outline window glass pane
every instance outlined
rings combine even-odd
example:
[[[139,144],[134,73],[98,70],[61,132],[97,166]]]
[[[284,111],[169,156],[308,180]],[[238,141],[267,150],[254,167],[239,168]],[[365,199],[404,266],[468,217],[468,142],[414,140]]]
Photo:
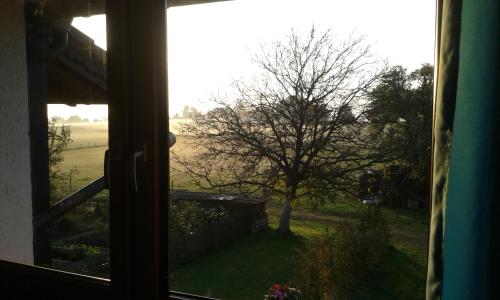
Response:
[[[49,131],[49,152],[50,158],[49,163],[51,195],[51,201],[55,202],[84,187],[89,183],[104,176],[104,156],[108,146],[108,136],[107,105],[79,105],[75,107],[57,104],[48,104]]]
[[[110,273],[109,220],[109,206],[108,191],[103,191],[92,197],[77,207],[56,220],[51,225],[51,229],[52,267],[56,269],[93,276],[108,278]]]
[[[167,10],[170,131],[176,135],[176,144],[170,148],[169,250],[169,284],[171,290],[225,299],[280,299],[279,295],[286,292],[290,300],[300,289],[303,299],[384,299],[423,298],[425,293],[432,114],[435,1],[240,1],[171,7]]]
[[[0,228],[0,259],[64,270],[72,272],[109,278],[109,232],[108,228],[109,212],[109,203],[103,177],[104,169],[104,153],[108,146],[107,127],[106,20],[104,15],[105,1],[80,1],[76,3],[65,1],[11,1],[0,4],[0,35],[2,43],[6,43],[0,52],[0,114],[0,135],[2,142],[0,148]]]
[[[108,147],[108,136],[107,105],[78,105],[74,107],[58,104],[48,104],[49,130],[49,167],[50,199],[52,207],[70,203],[70,196],[82,195],[82,199],[77,206],[63,213],[50,224],[52,260],[52,268],[99,277],[109,277],[109,195],[103,184],[105,151]]]

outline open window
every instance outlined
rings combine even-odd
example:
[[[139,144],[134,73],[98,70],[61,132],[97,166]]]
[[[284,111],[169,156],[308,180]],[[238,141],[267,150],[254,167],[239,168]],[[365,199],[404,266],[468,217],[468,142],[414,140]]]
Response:
[[[289,291],[283,285],[299,289],[312,299],[343,298],[379,299],[424,297],[427,271],[428,211],[431,164],[435,2],[417,2],[255,1],[232,1],[191,6],[169,8],[167,12],[170,131],[176,134],[177,142],[170,150],[169,281],[171,289],[221,299],[257,299],[268,293],[269,298]]]

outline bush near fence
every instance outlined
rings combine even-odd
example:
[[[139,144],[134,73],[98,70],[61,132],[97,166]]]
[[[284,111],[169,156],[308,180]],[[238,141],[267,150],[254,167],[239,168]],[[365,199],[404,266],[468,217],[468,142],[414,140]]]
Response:
[[[345,222],[336,227],[334,232],[327,231],[323,236],[315,241],[312,246],[298,253],[295,266],[296,280],[299,288],[303,291],[304,299],[322,300],[327,299],[351,299],[354,292],[363,287],[363,280],[367,273],[376,267],[382,257],[388,249],[390,240],[389,229],[379,207],[366,207],[358,222]]]

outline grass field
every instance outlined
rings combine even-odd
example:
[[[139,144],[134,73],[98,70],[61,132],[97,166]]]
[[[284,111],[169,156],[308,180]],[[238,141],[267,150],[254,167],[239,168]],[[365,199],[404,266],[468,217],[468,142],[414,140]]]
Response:
[[[73,190],[81,187],[93,180],[103,175],[104,152],[108,147],[108,122],[99,122],[97,123],[80,123],[70,124],[71,130],[71,139],[73,140],[69,145],[67,150],[63,152],[64,160],[61,165],[61,170],[67,173],[72,169],[76,169],[80,172],[72,176],[72,184]],[[189,156],[193,150],[186,145],[186,139],[178,135],[176,144],[172,150]],[[186,188],[192,185],[174,172],[172,174],[174,185],[178,188]],[[175,119],[170,121],[172,129],[175,133],[179,124],[186,121],[184,119]],[[69,186],[69,176],[66,181]],[[173,167],[177,167],[174,162]]]
[[[108,146],[108,122],[96,122],[94,123],[75,123],[67,124],[71,129],[71,138],[73,141],[68,145],[68,149],[83,148],[93,146]]]
[[[268,203],[267,212],[270,218],[270,229],[241,239],[238,243],[199,259],[176,270],[171,276],[171,289],[229,299],[245,300],[262,299],[265,292],[273,282],[293,282],[291,267],[297,249],[308,245],[314,239],[324,233],[326,228],[334,229],[341,222],[355,219],[361,207],[358,201],[338,200],[335,204],[329,203],[315,211],[305,208],[293,210],[291,228],[294,234],[290,236],[279,236],[273,231],[276,227],[280,210],[280,204],[276,202]],[[423,299],[425,288],[427,233],[427,212],[398,209],[389,209],[383,208],[383,212],[390,226],[392,238],[392,246],[376,270],[366,275],[365,283],[357,295],[357,299]],[[65,151],[61,170],[66,172],[73,168],[79,169],[79,173],[72,176],[72,191],[103,175],[103,166],[104,152],[108,146],[84,148],[80,149],[76,146]],[[75,124],[71,126],[73,145],[98,144],[108,139],[104,124]],[[193,149],[187,147],[185,138],[179,137],[173,149],[188,156]],[[190,183],[174,172],[171,176],[175,186],[181,188],[190,188]],[[70,178],[66,178],[57,184],[68,187]]]

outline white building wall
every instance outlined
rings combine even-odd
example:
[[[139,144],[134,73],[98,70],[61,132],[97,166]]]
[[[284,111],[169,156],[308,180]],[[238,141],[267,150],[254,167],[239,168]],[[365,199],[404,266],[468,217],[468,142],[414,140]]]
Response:
[[[33,244],[30,159],[28,99],[28,91],[25,38],[24,9],[23,1],[0,1],[0,259],[33,265]]]

